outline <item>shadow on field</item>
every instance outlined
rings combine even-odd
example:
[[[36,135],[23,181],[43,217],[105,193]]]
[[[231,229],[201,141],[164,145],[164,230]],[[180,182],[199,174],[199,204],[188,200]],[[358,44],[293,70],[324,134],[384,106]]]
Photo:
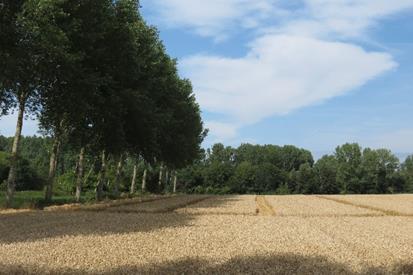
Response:
[[[139,232],[148,232],[159,229],[169,227],[179,227],[189,225],[190,221],[196,218],[194,215],[174,212],[158,214],[148,213],[124,213],[112,212],[103,210],[99,211],[82,211],[57,210],[53,211],[33,211],[4,214],[0,214],[0,244],[4,244],[16,242],[29,242],[41,239],[63,236],[96,235],[100,235],[117,234]],[[232,198],[224,197],[213,197],[208,199],[210,203],[207,207],[217,207],[228,202]],[[166,203],[168,199],[155,202],[145,202],[145,204],[156,203]]]
[[[137,266],[125,266],[106,271],[100,272],[98,274],[198,274],[352,274],[356,275],[373,274],[413,274],[413,263],[402,263],[386,268],[367,267],[360,272],[354,272],[348,266],[330,261],[329,259],[322,257],[318,257],[304,256],[292,254],[276,254],[271,256],[259,256],[237,257],[220,264],[213,264],[207,261],[200,259],[187,259],[173,262],[158,264],[154,263],[149,265]],[[97,273],[90,270],[60,269],[53,269],[53,270],[35,267],[10,266],[0,264],[1,272],[15,274],[42,273],[86,274]]]
[[[112,270],[104,274],[139,274],[143,273],[158,274],[364,274],[413,274],[413,263],[403,263],[394,265],[387,269],[373,267],[366,267],[360,272],[354,272],[348,266],[339,263],[333,262],[327,258],[319,256],[305,256],[293,254],[277,254],[270,256],[260,256],[238,257],[234,258],[227,262],[215,265],[199,259],[190,259],[158,265],[152,265],[140,267],[123,267]]]

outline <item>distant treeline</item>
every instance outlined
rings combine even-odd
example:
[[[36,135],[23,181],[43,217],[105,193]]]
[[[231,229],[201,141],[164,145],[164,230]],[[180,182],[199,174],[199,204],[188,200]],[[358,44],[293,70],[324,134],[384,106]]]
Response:
[[[347,144],[337,147],[333,155],[326,155],[315,162],[310,151],[293,146],[257,145],[243,144],[237,148],[227,147],[221,144],[215,144],[212,148],[203,152],[194,164],[175,173],[161,163],[149,165],[141,159],[135,169],[136,161],[133,157],[126,157],[120,177],[116,180],[118,163],[115,158],[109,158],[105,190],[108,194],[113,190],[115,181],[119,179],[121,192],[130,192],[132,182],[137,184],[136,190],[142,190],[142,182],[146,191],[157,193],[172,192],[176,174],[177,192],[188,193],[241,194],[250,193],[309,194],[377,194],[413,192],[413,156],[408,157],[404,163],[400,163],[399,159],[387,149],[374,150],[369,148],[363,149],[357,144]],[[52,139],[40,137],[24,137],[21,142],[20,174],[17,184],[17,190],[31,190],[42,189],[47,181],[50,151],[52,147]],[[74,193],[76,189],[75,183],[78,158],[78,152],[68,147],[62,149],[57,170],[56,192]],[[85,159],[85,191],[92,191],[96,188],[100,167],[99,156],[87,155]],[[0,181],[5,183],[8,173],[8,157],[13,138],[0,137]]]
[[[384,149],[375,150],[368,148],[362,149],[357,143],[338,146],[333,155],[326,155],[315,162],[310,151],[291,146],[259,145],[244,144],[237,148],[225,147],[221,144],[216,144],[205,152],[203,158],[194,165],[180,171],[180,182],[184,191],[194,193],[241,193],[314,194],[377,194],[413,192],[413,156],[408,157],[402,165],[399,160],[390,150]]]

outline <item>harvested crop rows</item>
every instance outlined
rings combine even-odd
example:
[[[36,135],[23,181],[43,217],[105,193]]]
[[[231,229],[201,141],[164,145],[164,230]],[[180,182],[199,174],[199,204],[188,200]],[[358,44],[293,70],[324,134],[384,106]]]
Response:
[[[351,205],[346,205],[332,201],[326,200],[315,196],[295,195],[293,196],[267,196],[271,205],[277,209],[277,214],[280,216],[292,216],[311,217],[348,216],[353,216],[357,217],[368,216],[377,216],[384,215],[380,212]]]
[[[394,216],[398,215],[403,216],[413,216],[413,200],[411,199],[411,195],[349,195],[347,196],[319,196],[319,197],[330,200],[345,204],[351,205],[362,208],[367,209],[371,209],[375,211],[381,212],[386,215]]]
[[[187,207],[176,210],[176,212],[194,215],[256,215],[256,204],[254,196],[220,196],[218,197],[213,197],[196,204],[191,205]]]
[[[313,274],[413,274],[413,218],[409,216],[413,195],[391,196],[329,196],[325,197],[309,196],[252,196],[179,196],[120,202],[116,204],[97,207],[96,212],[89,209],[54,208],[47,211],[4,212],[0,214],[0,273],[64,273],[75,274],[95,273],[116,274],[147,273],[176,274],[222,273]],[[404,215],[390,215],[397,212]]]

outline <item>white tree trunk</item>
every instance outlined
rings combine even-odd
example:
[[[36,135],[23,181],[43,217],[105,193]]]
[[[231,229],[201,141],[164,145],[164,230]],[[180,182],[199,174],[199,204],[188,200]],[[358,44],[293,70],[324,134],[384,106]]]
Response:
[[[96,188],[96,198],[99,202],[100,201],[103,199],[103,187],[105,183],[106,179],[106,154],[105,150],[102,151],[101,162],[101,168],[99,174],[98,182]]]
[[[114,193],[115,197],[118,197],[119,195],[119,191],[121,176],[123,165],[123,158],[122,154],[119,158],[119,161],[117,167],[115,179],[114,184]]]
[[[176,193],[177,185],[177,173],[178,172],[174,171],[173,184],[173,193]]]
[[[142,179],[142,192],[143,194],[146,190],[146,182],[147,174],[147,170],[145,167]]]
[[[82,147],[79,154],[79,159],[77,167],[77,171],[76,188],[76,192],[75,196],[76,202],[80,202],[82,186],[83,185],[84,169],[84,161],[85,149],[86,148]]]
[[[166,169],[165,174],[165,185],[167,186],[169,182],[169,171],[170,170]]]
[[[160,187],[162,184],[162,179],[164,167],[163,163],[161,163],[160,168],[159,174],[159,178],[158,183]]]
[[[131,183],[130,194],[132,194],[132,196],[135,192],[136,179],[137,175],[137,166],[135,163],[133,170],[132,182]]]
[[[19,104],[19,108],[15,134],[12,147],[10,167],[7,184],[6,201],[6,207],[11,208],[12,204],[16,185],[17,169],[19,149],[20,142],[23,125],[23,121],[26,101],[23,97],[22,100]]]
[[[51,202],[53,195],[53,187],[55,179],[58,161],[58,159],[60,148],[60,143],[61,143],[59,135],[55,136],[53,145],[50,157],[49,168],[48,181],[46,187],[45,195],[45,199],[47,202]]]

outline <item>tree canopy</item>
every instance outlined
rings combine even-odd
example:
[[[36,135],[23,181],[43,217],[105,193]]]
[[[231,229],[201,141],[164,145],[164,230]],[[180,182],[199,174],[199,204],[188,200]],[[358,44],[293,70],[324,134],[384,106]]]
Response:
[[[8,201],[12,201],[18,175],[20,140],[25,115],[30,114],[38,118],[42,132],[53,140],[51,144],[46,199],[51,199],[60,154],[64,146],[95,156],[101,156],[100,164],[102,181],[105,177],[105,162],[111,157],[121,159],[124,154],[145,159],[150,163],[165,162],[170,168],[182,168],[198,157],[201,143],[205,135],[199,109],[194,97],[190,81],[179,77],[176,61],[168,55],[155,27],[147,25],[139,11],[140,6],[138,0],[61,0],[57,1],[39,0],[3,0],[0,6],[1,59],[0,90],[0,114],[5,115],[11,110],[17,109],[19,114],[11,154],[10,170],[8,178]]]

